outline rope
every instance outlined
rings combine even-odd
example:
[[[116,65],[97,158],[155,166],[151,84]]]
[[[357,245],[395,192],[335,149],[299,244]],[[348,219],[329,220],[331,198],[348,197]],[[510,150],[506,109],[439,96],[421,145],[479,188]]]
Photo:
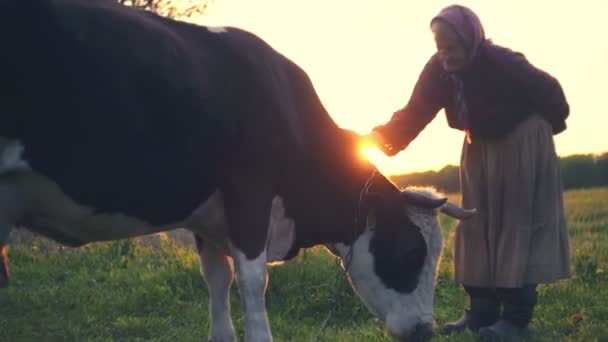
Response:
[[[348,276],[348,271],[351,265],[354,246],[354,233],[351,241],[352,245],[344,259],[345,263],[343,268],[340,267],[340,259],[336,258],[336,267],[335,284],[333,297],[330,301],[330,308],[327,316],[323,322],[316,336],[313,340],[315,342],[319,342],[332,317],[339,302],[339,296],[341,292],[343,283],[340,280],[342,274],[345,278]],[[360,210],[364,197],[368,192],[372,184],[374,178],[377,173],[377,169],[374,170],[369,178],[368,178],[359,195],[359,200],[356,207],[356,213],[354,222],[355,224],[355,229],[357,229],[359,225]]]
[[[345,279],[347,277],[347,273],[351,263],[352,259],[352,251],[354,247],[353,245],[349,250],[346,257],[346,262],[343,270],[340,266],[340,261],[337,257],[336,262],[336,268],[335,285],[333,298],[330,301],[331,304],[328,314],[322,324],[316,336],[313,340],[315,342],[319,342],[332,317],[335,310],[338,305],[343,282],[340,281],[341,275],[344,275]]]

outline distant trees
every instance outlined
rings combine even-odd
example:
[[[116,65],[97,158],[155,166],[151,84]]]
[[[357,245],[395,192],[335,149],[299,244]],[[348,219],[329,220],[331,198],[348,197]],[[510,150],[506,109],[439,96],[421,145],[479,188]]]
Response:
[[[460,192],[459,175],[459,166],[447,165],[439,171],[430,171],[393,176],[391,180],[401,187],[416,185],[421,186],[434,186],[439,190],[445,192]]]
[[[189,17],[195,14],[202,14],[213,0],[117,0],[119,3],[130,6],[146,9],[154,12],[163,16],[175,18],[184,17]]]
[[[608,152],[600,155],[574,155],[563,158],[560,161],[562,169],[562,177],[565,189],[601,186],[608,186]]]
[[[603,186],[608,186],[608,152],[598,155],[573,155],[560,158],[563,184],[565,189],[570,189]],[[449,165],[437,172],[433,171],[400,175],[391,177],[392,181],[401,187],[416,185],[423,186],[434,186],[439,190],[445,192],[460,192],[459,175],[459,168],[453,165]]]

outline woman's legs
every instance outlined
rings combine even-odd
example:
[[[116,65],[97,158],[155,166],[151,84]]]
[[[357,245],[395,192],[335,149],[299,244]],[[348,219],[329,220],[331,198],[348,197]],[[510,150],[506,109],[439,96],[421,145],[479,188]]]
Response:
[[[501,319],[508,320],[520,327],[526,327],[532,319],[533,311],[538,299],[538,293],[536,289],[537,285],[535,284],[527,284],[520,288],[500,288],[496,290],[503,306],[503,311]]]
[[[442,333],[445,334],[462,331],[468,328],[473,331],[476,331],[483,327],[489,326],[493,324],[497,321],[499,316],[500,302],[495,290],[490,288],[467,286],[465,284],[464,288],[469,298],[469,305],[463,316],[457,321],[446,323],[443,328]]]
[[[510,337],[519,336],[527,332],[527,328],[533,316],[533,311],[538,299],[537,284],[527,284],[520,288],[499,288],[495,289],[469,286],[463,286],[469,298],[469,306],[462,317],[458,320],[444,324],[442,333],[447,334],[462,331],[468,328],[473,331],[478,331],[482,337]]]
[[[527,328],[533,316],[533,311],[538,299],[538,294],[536,288],[538,284],[527,284],[520,288],[497,288],[496,293],[503,307],[503,311],[499,321],[488,327],[479,329],[479,335],[486,338],[496,338],[505,339],[522,336],[528,332]]]

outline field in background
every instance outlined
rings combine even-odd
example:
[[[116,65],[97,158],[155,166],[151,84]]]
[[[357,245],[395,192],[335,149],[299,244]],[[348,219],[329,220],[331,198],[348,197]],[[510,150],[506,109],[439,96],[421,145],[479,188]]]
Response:
[[[198,257],[189,246],[189,235],[177,232],[173,237],[178,240],[153,237],[143,240],[129,240],[94,244],[78,249],[58,248],[55,244],[20,233],[12,236],[16,243],[8,250],[13,282],[9,288],[0,290],[0,341],[204,341],[208,332],[207,291],[200,277]],[[566,192],[566,212],[570,230],[574,276],[566,281],[540,287],[540,301],[532,326],[534,333],[529,341],[608,341],[608,192],[608,187],[570,191]],[[321,248],[315,248],[302,254],[290,263],[270,269],[270,281],[267,293],[267,307],[276,341],[311,341],[316,335],[331,306],[336,281],[342,285],[338,306],[323,336],[322,341],[389,341],[381,326],[358,300],[342,276],[336,278],[336,260]],[[446,242],[436,290],[435,318],[438,324],[457,318],[465,307],[463,291],[451,280],[452,249],[454,220],[441,216]],[[233,286],[232,295],[233,318],[240,335],[243,327],[237,289]],[[475,341],[469,332],[448,338],[436,335],[432,341]],[[457,201],[457,196],[450,196],[451,201]]]

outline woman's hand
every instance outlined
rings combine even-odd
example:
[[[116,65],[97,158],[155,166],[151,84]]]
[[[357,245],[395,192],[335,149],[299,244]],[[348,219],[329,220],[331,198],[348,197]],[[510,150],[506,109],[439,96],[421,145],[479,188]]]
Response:
[[[400,150],[393,145],[386,141],[380,133],[376,131],[373,131],[363,137],[363,141],[364,145],[371,145],[376,147],[380,149],[384,153],[388,156],[393,156],[397,154]]]
[[[383,145],[384,145],[384,139],[378,132],[374,131],[372,131],[372,132],[364,136],[364,143],[367,145],[372,145],[379,148]]]

